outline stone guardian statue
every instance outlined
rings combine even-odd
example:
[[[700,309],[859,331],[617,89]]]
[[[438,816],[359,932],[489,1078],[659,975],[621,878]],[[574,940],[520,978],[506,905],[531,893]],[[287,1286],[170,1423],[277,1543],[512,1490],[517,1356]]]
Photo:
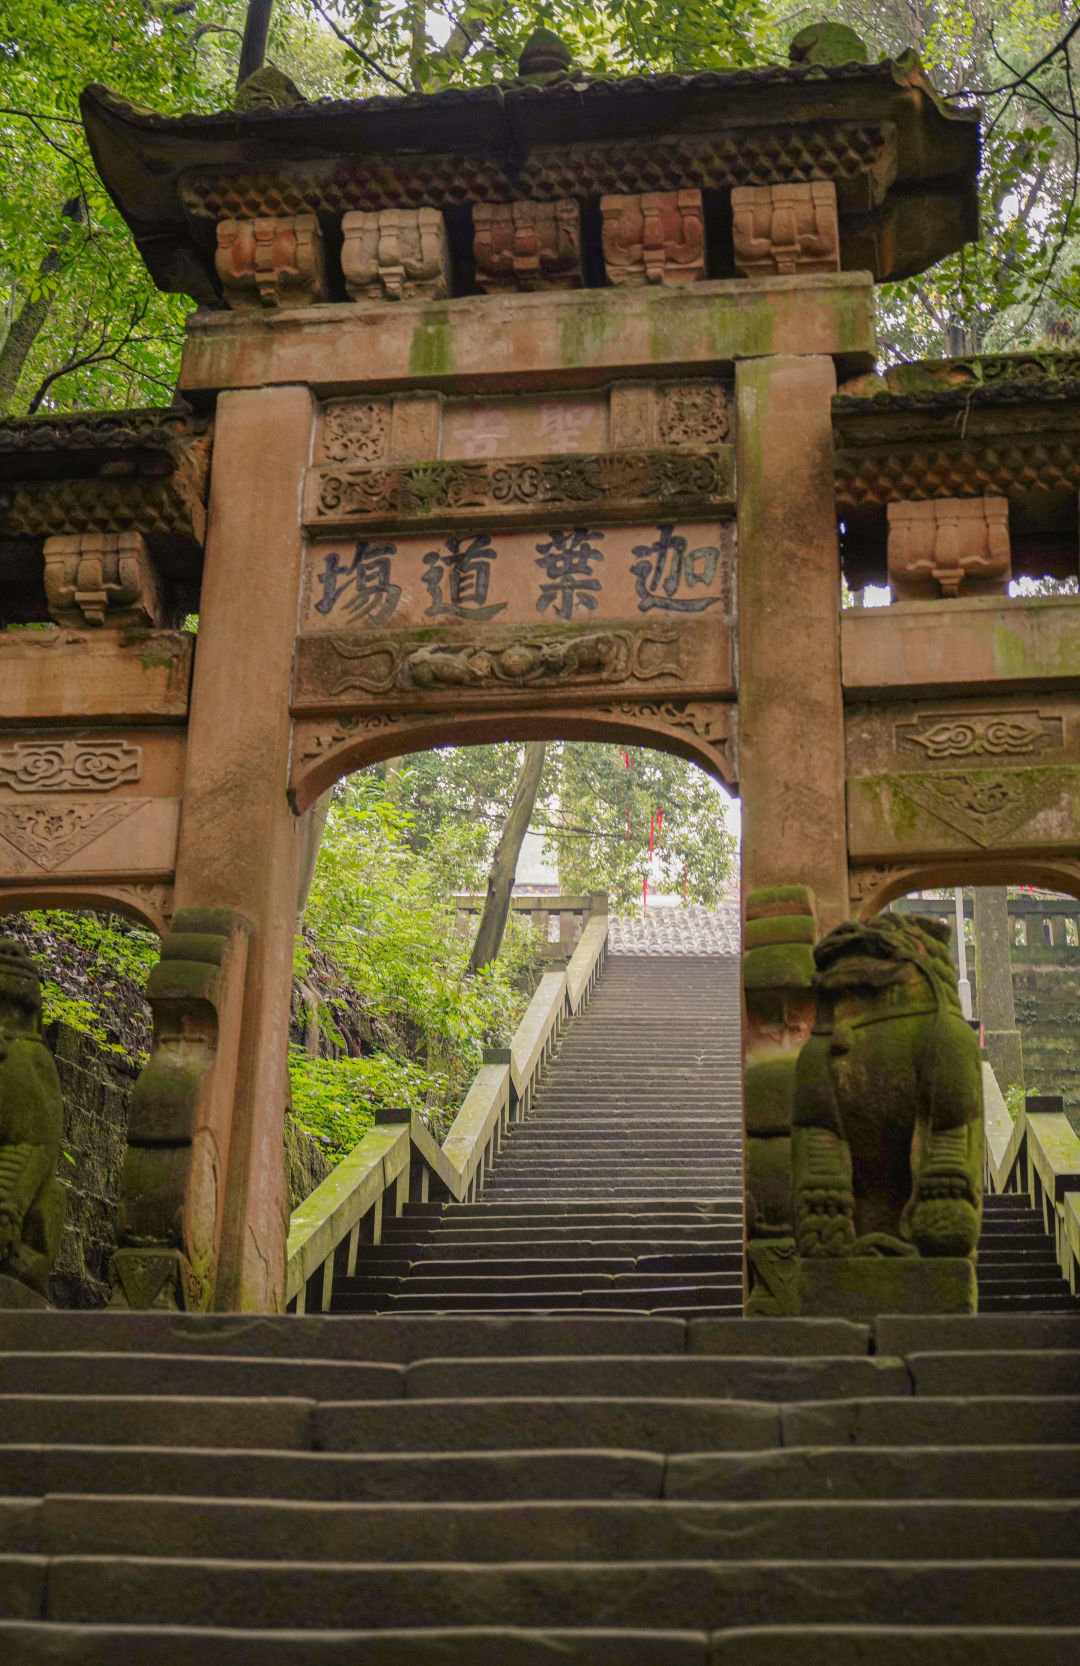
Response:
[[[37,966],[14,940],[0,938],[0,1307],[45,1305],[48,1297],[48,1277],[60,1247],[66,1199],[56,1173],[62,1141],[63,1101],[57,1069],[43,1039],[40,982]]]
[[[796,1069],[792,1125],[793,1212],[797,1247],[801,1257],[882,1256],[970,1257],[977,1247],[981,1222],[983,1147],[981,1061],[977,1039],[962,1015],[946,926],[930,917],[883,914],[863,923],[846,923],[824,937],[815,948],[817,1013],[813,1032],[800,1051]]]

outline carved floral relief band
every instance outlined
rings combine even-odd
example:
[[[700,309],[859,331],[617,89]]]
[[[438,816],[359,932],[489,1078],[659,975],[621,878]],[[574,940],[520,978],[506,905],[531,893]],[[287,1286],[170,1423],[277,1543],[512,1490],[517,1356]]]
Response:
[[[142,748],[122,740],[85,742],[75,740],[24,741],[0,749],[0,784],[19,792],[49,792],[69,790],[101,792],[140,780],[142,770]]]
[[[728,617],[733,609],[734,527],[732,521],[670,522],[638,526],[565,526],[548,529],[412,534],[314,541],[306,553],[301,627],[308,631],[479,623],[498,618],[501,625],[534,624],[541,620],[626,619],[635,615],[688,616],[715,612]]]
[[[304,522],[310,526],[420,522],[438,515],[441,519],[514,518],[532,522],[538,510],[548,518],[576,514],[592,518],[617,512],[640,515],[651,507],[660,515],[708,509],[731,513],[734,505],[733,449],[725,445],[710,453],[686,450],[584,454],[517,460],[442,461],[385,467],[326,467],[309,471],[304,494]]]

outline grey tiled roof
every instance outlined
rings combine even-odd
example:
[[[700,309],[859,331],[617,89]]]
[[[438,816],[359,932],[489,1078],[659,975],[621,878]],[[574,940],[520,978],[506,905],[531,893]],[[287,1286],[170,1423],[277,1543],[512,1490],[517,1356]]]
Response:
[[[686,908],[655,908],[647,912],[643,920],[640,915],[622,918],[613,915],[609,922],[609,950],[614,954],[653,955],[734,955],[739,953],[740,943],[739,907],[737,903],[725,902],[715,909],[696,904]]]

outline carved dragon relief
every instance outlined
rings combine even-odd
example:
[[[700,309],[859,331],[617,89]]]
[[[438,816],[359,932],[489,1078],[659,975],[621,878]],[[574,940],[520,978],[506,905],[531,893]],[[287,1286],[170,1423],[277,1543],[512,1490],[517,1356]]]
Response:
[[[333,634],[300,640],[322,663],[327,679],[318,691],[331,699],[352,694],[450,693],[463,690],[486,693],[515,689],[588,688],[592,686],[685,676],[680,626],[666,623],[639,628],[617,627],[585,631],[553,630],[490,631],[483,642],[447,639],[418,643],[415,635]],[[301,668],[300,684],[311,667]]]

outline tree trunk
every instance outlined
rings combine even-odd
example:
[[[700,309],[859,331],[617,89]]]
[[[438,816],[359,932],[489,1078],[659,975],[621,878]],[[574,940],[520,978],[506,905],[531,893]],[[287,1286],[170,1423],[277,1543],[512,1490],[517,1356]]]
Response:
[[[248,5],[237,74],[237,89],[250,76],[264,66],[272,10],[273,0],[248,0]]]
[[[300,832],[301,846],[297,901],[298,927],[302,920],[306,907],[322,842],[334,789],[330,786],[302,815]]]
[[[508,915],[516,867],[522,843],[530,823],[540,783],[545,757],[545,742],[529,742],[526,747],[509,811],[500,834],[489,874],[486,899],[468,969],[472,973],[495,960],[499,951]]]
[[[83,223],[85,216],[82,198],[73,198],[63,204],[60,211],[61,223],[55,245],[47,250],[39,265],[39,280],[43,288],[35,299],[26,301],[13,320],[0,350],[0,415],[11,415],[11,408],[26,361],[47,319],[53,303],[54,291],[50,281],[59,271],[74,225]]]

